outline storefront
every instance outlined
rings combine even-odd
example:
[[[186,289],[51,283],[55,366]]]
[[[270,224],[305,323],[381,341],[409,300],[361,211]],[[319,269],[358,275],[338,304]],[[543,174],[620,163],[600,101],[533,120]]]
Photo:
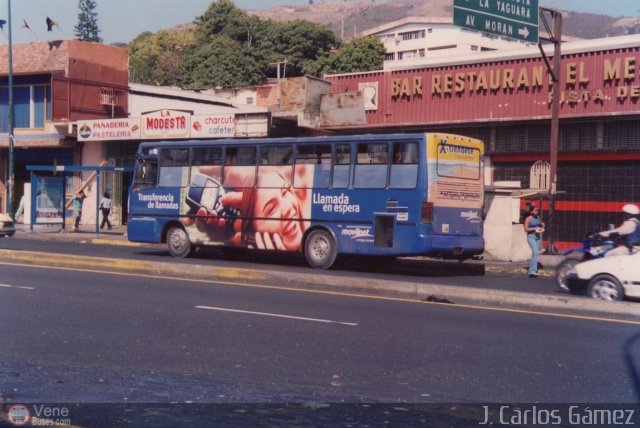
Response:
[[[78,143],[71,124],[77,120],[127,117],[128,50],[124,48],[74,40],[52,40],[12,45],[12,81],[13,105],[9,106],[8,45],[0,46],[0,200],[0,211],[8,210],[15,211],[24,190],[24,184],[31,179],[25,168],[27,165],[42,166],[61,166],[82,165],[84,155],[82,145]],[[9,108],[13,107],[13,177],[9,171]],[[12,202],[7,204],[7,185],[12,176],[14,181]]]
[[[176,145],[185,140],[254,137],[263,137],[268,135],[268,115],[264,109],[252,109],[235,113],[205,114],[195,114],[191,111],[168,109],[162,109],[143,113],[138,117],[118,119],[90,120],[78,121],[77,126],[77,137],[79,142],[83,144],[82,165],[95,165],[130,168],[134,166],[135,156],[139,142],[144,141],[176,140]],[[128,188],[131,181],[131,175],[128,171],[120,174],[106,174],[102,172],[100,193],[108,191],[112,197],[113,202],[111,218],[115,224],[123,224],[127,217]],[[93,212],[94,199],[92,196],[94,191],[90,187],[86,203],[88,212]],[[88,225],[89,217],[82,221]]]
[[[444,61],[417,63],[388,71],[328,76],[334,93],[360,90],[367,99],[367,125],[334,127],[329,129],[342,132],[437,131],[459,133],[484,140],[493,168],[493,180],[519,182],[522,188],[530,188],[530,171],[536,161],[549,160],[551,81],[538,48],[522,51],[495,52]],[[640,203],[640,42],[637,36],[620,37],[563,44],[558,177],[558,190],[562,192],[556,203],[554,241],[559,249],[572,245],[590,231],[620,221],[620,209],[625,203]],[[523,199],[521,208],[531,201]]]

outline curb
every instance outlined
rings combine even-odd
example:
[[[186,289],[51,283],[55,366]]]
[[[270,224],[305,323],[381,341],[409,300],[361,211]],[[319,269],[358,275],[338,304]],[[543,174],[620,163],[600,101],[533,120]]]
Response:
[[[71,236],[65,232],[61,232],[34,233],[26,232],[21,232],[15,235],[17,238],[45,241],[51,241],[75,243],[118,246],[135,247],[148,247],[153,248],[155,244],[140,243],[128,241],[124,234],[114,235],[108,235],[109,237],[95,237],[96,233],[83,232],[79,235],[75,234]]]
[[[314,275],[299,273],[198,265],[188,265],[108,258],[64,255],[55,255],[50,253],[7,250],[0,250],[0,258],[34,265],[50,265],[67,268],[118,270],[136,274],[154,275],[169,278],[215,281],[229,281],[249,285],[277,285],[281,287],[299,287],[304,286],[314,289],[333,289],[337,291],[394,297],[411,298],[443,304],[469,305],[503,309],[553,312],[560,316],[579,315],[613,319],[638,323],[640,308],[637,303],[627,302],[607,302],[567,295],[553,295],[497,290],[477,289],[468,287],[437,284],[427,284],[407,281],[369,278],[365,282],[358,279],[333,276],[324,274]]]
[[[91,233],[85,232],[86,238],[76,235],[69,237],[64,233],[47,233],[46,235],[33,233],[19,233],[20,238],[37,240],[71,242],[86,244],[114,246],[145,248],[166,248],[166,244],[142,243],[128,241],[125,234],[119,235],[109,235],[113,237],[95,237],[96,235]],[[526,276],[527,265],[528,261],[507,262],[489,259],[486,259],[480,262],[468,261],[464,264],[467,266],[480,263],[484,268],[485,272]],[[541,277],[553,277],[555,274],[555,268],[563,256],[549,256],[541,255],[540,260],[544,267],[537,273]],[[421,257],[408,257],[409,259],[414,258],[421,259]],[[513,267],[517,263],[519,267]]]
[[[126,241],[116,239],[100,238],[94,238],[89,241],[91,244],[100,245],[122,246],[127,247],[153,247],[153,244],[149,244]]]

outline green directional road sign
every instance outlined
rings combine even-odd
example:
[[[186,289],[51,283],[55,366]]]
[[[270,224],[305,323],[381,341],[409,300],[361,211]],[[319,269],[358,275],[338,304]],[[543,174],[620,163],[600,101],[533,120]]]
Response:
[[[539,13],[538,0],[454,0],[454,25],[525,41],[538,43],[538,19]]]

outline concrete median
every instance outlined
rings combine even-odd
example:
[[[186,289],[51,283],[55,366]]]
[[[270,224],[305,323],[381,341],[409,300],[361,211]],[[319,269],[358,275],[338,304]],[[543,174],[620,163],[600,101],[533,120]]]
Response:
[[[230,282],[240,284],[319,289],[345,293],[354,293],[421,300],[442,304],[468,305],[506,309],[551,312],[561,315],[577,315],[640,322],[640,307],[638,303],[628,302],[610,302],[598,301],[580,296],[565,295],[539,294],[511,291],[417,282],[401,279],[395,280],[387,278],[381,279],[338,276],[314,270],[314,274],[286,271],[251,269],[193,264],[169,263],[72,255],[59,255],[43,252],[0,250],[0,259],[29,265],[102,271],[109,273],[121,272],[130,274],[151,275],[167,278]]]

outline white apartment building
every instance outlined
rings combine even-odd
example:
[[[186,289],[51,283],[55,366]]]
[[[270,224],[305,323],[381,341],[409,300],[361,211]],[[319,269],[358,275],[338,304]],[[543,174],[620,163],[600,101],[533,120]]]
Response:
[[[532,44],[466,29],[453,25],[451,17],[443,18],[422,18],[410,17],[379,26],[363,32],[360,36],[375,36],[382,42],[386,50],[384,69],[400,65],[405,61],[423,58],[430,59],[457,56],[473,53],[498,50],[519,49]]]

